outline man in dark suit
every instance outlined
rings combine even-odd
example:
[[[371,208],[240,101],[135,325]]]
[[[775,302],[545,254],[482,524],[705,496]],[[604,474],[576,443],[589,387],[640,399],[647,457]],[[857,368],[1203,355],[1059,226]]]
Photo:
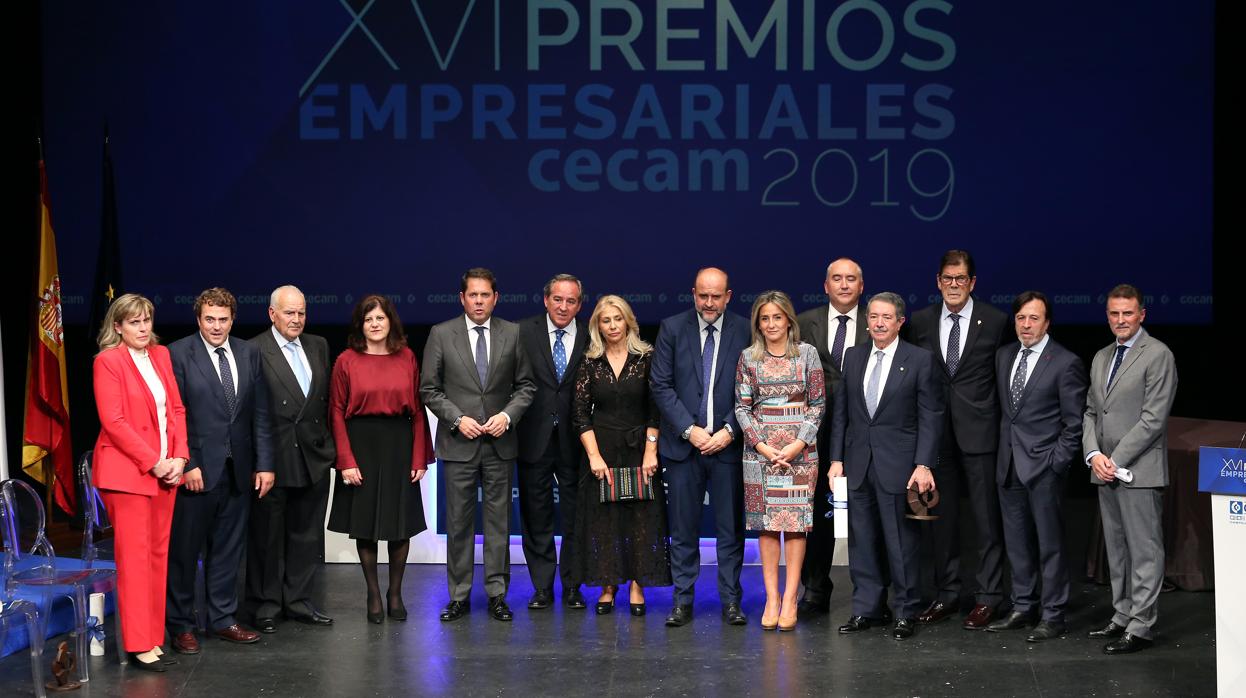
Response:
[[[336,453],[329,427],[327,413],[331,359],[325,338],[305,333],[306,307],[305,296],[294,286],[281,286],[272,292],[268,311],[272,326],[251,341],[259,349],[268,394],[275,449],[276,482],[268,496],[253,501],[248,539],[246,605],[254,616],[256,629],[264,633],[276,632],[275,615],[283,609],[286,617],[309,625],[328,626],[333,619],[318,610],[310,598],[315,575],[323,561],[325,520],[330,478],[325,476],[333,468]]]
[[[898,339],[904,319],[904,300],[896,294],[885,291],[870,298],[867,316],[872,342],[854,347],[846,353],[840,389],[835,392],[828,478],[847,475],[848,489],[850,576],[854,584],[851,619],[839,628],[840,633],[855,633],[883,623],[884,577],[889,569],[894,595],[895,624],[891,633],[898,641],[912,637],[921,603],[918,586],[919,531],[915,521],[907,519],[907,492],[912,487],[923,493],[935,489],[935,476],[929,464],[935,462],[944,411],[934,374],[935,364],[931,352]],[[888,559],[886,567],[880,557],[880,538]]]
[[[833,407],[833,396],[840,383],[844,352],[849,348],[869,341],[864,309],[859,306],[863,285],[863,274],[859,265],[851,259],[839,258],[828,266],[823,286],[830,302],[800,314],[797,318],[802,339],[817,348],[824,372],[829,407]],[[835,544],[833,519],[825,517],[832,507],[826,496],[831,491],[826,473],[830,463],[829,442],[831,418],[829,413],[823,418],[818,435],[819,475],[815,489],[813,527],[808,535],[806,556],[802,570],[803,593],[798,606],[798,614],[827,613],[833,586],[830,576]]]
[[[238,607],[237,576],[244,550],[252,493],[263,499],[274,484],[273,445],[267,388],[257,347],[229,336],[238,305],[232,293],[219,287],[202,291],[193,305],[200,331],[169,346],[175,378],[185,406],[190,457],[175,507],[171,532],[166,621],[176,652],[195,655],[201,648],[193,632],[195,587],[199,556],[203,552],[208,627],[220,639],[242,644],[255,643],[259,634],[238,624],[235,615]]]
[[[748,623],[742,610],[740,580],[744,543],[742,460],[742,441],[736,438],[739,428],[734,416],[734,378],[740,353],[750,342],[749,321],[725,310],[732,295],[726,273],[716,267],[699,270],[693,287],[694,309],[666,319],[661,323],[650,375],[652,395],[661,415],[659,451],[667,488],[674,592],[673,607],[665,622],[671,628],[691,622],[695,582],[700,572],[699,529],[705,495],[708,490],[716,528],[718,585],[723,621],[734,626]]]
[[[1096,353],[1092,363],[1083,430],[1085,461],[1091,468],[1091,483],[1097,485],[1112,588],[1114,613],[1107,625],[1088,634],[1090,638],[1111,640],[1102,650],[1108,655],[1127,654],[1145,649],[1152,644],[1165,565],[1162,523],[1162,493],[1168,482],[1166,435],[1168,419],[1175,397],[1178,380],[1173,353],[1164,343],[1150,336],[1142,326],[1146,313],[1141,292],[1132,285],[1120,284],[1107,295],[1107,318],[1116,341]]]
[[[1087,380],[1083,362],[1048,335],[1051,312],[1049,300],[1041,292],[1027,291],[1017,296],[1012,307],[1017,341],[998,350],[996,357],[997,393],[1004,412],[999,423],[999,445],[996,467],[1006,547],[1012,574],[1011,614],[988,625],[987,630],[994,632],[1030,626],[1040,609],[1040,579],[1041,583],[1041,620],[1026,639],[1033,644],[1065,634],[1065,609],[1071,589],[1064,547],[1063,502],[1067,470],[1080,454]]]
[[[585,454],[571,423],[571,407],[574,395],[575,376],[588,340],[588,328],[575,318],[582,305],[582,285],[575,276],[559,273],[544,286],[545,312],[520,322],[521,342],[530,360],[536,387],[533,400],[518,425],[519,455],[517,466],[524,552],[535,593],[527,606],[531,609],[545,609],[552,605],[555,566],[559,568],[565,605],[579,610],[586,607],[576,574],[574,558],[576,498],[580,464]],[[556,558],[554,542],[555,504],[552,490],[557,479],[562,528],[561,562]]]
[[[905,327],[907,340],[930,351],[936,359],[936,377],[942,391],[945,408],[944,431],[940,440],[939,469],[940,502],[933,514],[940,516],[927,527],[932,543],[933,575],[934,592],[930,605],[917,617],[920,623],[935,623],[959,611],[960,590],[961,495],[966,493],[972,515],[973,538],[978,543],[975,605],[962,624],[967,630],[983,630],[992,619],[1002,598],[1003,547],[999,502],[995,476],[995,467],[1000,409],[996,393],[995,355],[1004,340],[1008,320],[1003,312],[971,296],[977,279],[973,257],[964,250],[950,250],[943,255],[936,280],[943,302],[916,311]]]
[[[445,476],[447,570],[450,601],[440,614],[441,621],[456,621],[469,611],[473,578],[475,506],[478,488],[483,490],[483,514],[485,585],[491,618],[509,622],[514,617],[505,600],[509,579],[509,521],[512,465],[519,452],[516,425],[530,404],[535,390],[529,359],[522,346],[517,325],[492,316],[498,297],[494,274],[485,268],[472,268],[462,276],[460,298],[465,314],[432,327],[425,349],[420,391],[424,404],[438,419],[436,450]]]

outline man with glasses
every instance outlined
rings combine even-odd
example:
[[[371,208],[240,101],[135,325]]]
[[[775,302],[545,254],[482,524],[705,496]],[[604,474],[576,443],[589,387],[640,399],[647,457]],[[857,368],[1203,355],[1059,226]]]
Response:
[[[919,623],[934,623],[958,613],[961,587],[959,545],[961,538],[960,499],[963,491],[968,497],[977,547],[977,560],[975,604],[962,626],[968,630],[983,630],[990,623],[1002,599],[1003,539],[995,466],[1000,408],[996,391],[995,354],[1003,343],[1008,322],[1004,313],[972,296],[977,276],[972,256],[965,250],[950,250],[942,256],[936,282],[943,301],[915,312],[907,328],[909,341],[934,353],[937,377],[945,407],[944,428],[940,441],[939,468],[940,503],[934,512],[938,517],[925,532],[933,547],[932,571],[923,573],[923,579],[933,578],[933,597],[927,609],[918,616]]]

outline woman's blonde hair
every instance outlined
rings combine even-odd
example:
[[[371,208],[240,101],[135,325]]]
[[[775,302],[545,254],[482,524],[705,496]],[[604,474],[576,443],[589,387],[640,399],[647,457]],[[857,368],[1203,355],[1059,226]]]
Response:
[[[122,338],[115,326],[120,323],[135,317],[140,317],[145,313],[151,318],[154,325],[154,307],[151,301],[145,297],[138,294],[124,294],[113,301],[110,305],[103,320],[97,339],[97,343],[101,352],[115,347],[122,343]],[[159,338],[153,331],[150,335],[150,346],[159,344]]]
[[[619,310],[622,315],[627,326],[627,333],[626,344],[628,353],[632,354],[643,355],[652,351],[652,346],[640,338],[638,324],[630,305],[622,297],[615,295],[604,295],[598,301],[589,320],[589,345],[585,353],[586,357],[592,359],[601,357],[605,350],[605,345],[600,333],[599,324],[600,317],[608,307],[613,307]]]
[[[800,333],[794,308],[788,296],[783,291],[771,290],[759,294],[752,307],[751,316],[751,329],[752,343],[748,350],[753,360],[761,360],[766,352],[765,338],[758,328],[761,309],[767,304],[774,304],[779,308],[788,320],[787,345],[784,355],[789,358],[795,358],[799,356]]]

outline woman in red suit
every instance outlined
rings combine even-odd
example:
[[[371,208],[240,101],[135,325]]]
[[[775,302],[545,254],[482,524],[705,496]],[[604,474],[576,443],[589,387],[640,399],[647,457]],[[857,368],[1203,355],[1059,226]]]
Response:
[[[124,646],[137,668],[160,672],[177,661],[163,654],[168,548],[176,491],[189,456],[185,413],[167,350],[152,331],[153,305],[148,299],[133,293],[118,297],[109,307],[98,337],[99,352],[93,361],[94,393],[101,424],[93,458],[94,483],[99,489],[115,531],[115,555],[118,571],[118,598]]]

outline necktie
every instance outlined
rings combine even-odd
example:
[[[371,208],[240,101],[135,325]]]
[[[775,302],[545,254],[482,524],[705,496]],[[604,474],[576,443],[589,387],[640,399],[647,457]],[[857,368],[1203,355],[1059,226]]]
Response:
[[[950,376],[954,376],[958,367],[960,359],[960,347],[961,335],[959,320],[961,317],[959,314],[953,313],[948,316],[953,322],[948,338],[947,351],[945,362]]]
[[[711,382],[715,344],[714,332],[716,328],[712,325],[707,325],[705,329],[707,335],[704,343],[702,355],[702,379],[703,391],[698,416],[698,424],[710,429],[709,420],[709,400],[712,393],[712,387]]]
[[[291,357],[291,361],[296,379],[305,397],[309,394],[310,385],[310,381],[298,350],[299,346],[292,342],[288,342],[285,346]]]
[[[224,347],[218,347],[214,350],[217,355],[219,370],[229,418],[232,423],[236,405],[236,395],[231,368]],[[226,449],[226,457],[232,457],[232,447],[230,439],[226,439],[225,445]]]
[[[568,333],[563,329],[556,329],[555,332],[556,337],[553,348],[553,361],[557,379],[560,383],[564,376],[567,365],[567,357],[565,347],[563,343],[563,337]]]
[[[1128,347],[1125,345],[1118,345],[1116,349],[1116,353],[1107,384],[1109,387],[1114,379],[1114,377],[1122,362],[1123,357]]]
[[[844,347],[846,342],[846,332],[848,316],[842,314],[838,316],[839,325],[835,334],[831,350],[832,363],[837,370],[842,370],[842,363]]]
[[[1021,397],[1026,381],[1028,356],[1033,350],[1026,348],[1022,348],[1019,361],[1010,388],[1010,396],[1012,408],[1015,411],[1020,401]]]
[[[478,334],[475,345],[475,363],[482,389],[486,386],[486,382],[488,371],[488,355],[486,342],[484,333],[487,329],[483,326],[478,326],[473,328]]]
[[[871,373],[868,384],[865,396],[870,417],[873,418],[879,399],[879,386],[883,362],[885,355],[885,351],[879,350],[875,352],[877,360]]]

